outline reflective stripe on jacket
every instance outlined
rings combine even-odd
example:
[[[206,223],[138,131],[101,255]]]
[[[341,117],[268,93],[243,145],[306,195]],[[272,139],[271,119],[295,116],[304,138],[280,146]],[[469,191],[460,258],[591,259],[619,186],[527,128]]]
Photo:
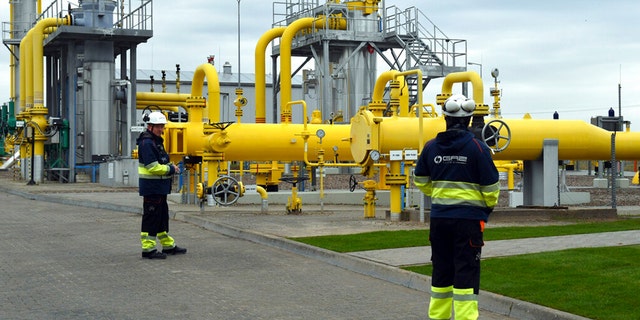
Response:
[[[137,140],[139,160],[138,172],[139,178],[139,193],[141,196],[152,195],[165,195],[171,193],[172,177],[174,171],[173,167],[169,164],[169,156],[164,148],[162,137],[156,136],[148,130],[141,134]]]
[[[449,130],[438,134],[436,138],[428,142],[423,149],[416,165],[414,183],[424,194],[432,198],[431,217],[487,220],[489,215],[497,203],[500,190],[497,170],[493,162],[489,148],[483,143],[476,139],[471,132],[463,130]]]

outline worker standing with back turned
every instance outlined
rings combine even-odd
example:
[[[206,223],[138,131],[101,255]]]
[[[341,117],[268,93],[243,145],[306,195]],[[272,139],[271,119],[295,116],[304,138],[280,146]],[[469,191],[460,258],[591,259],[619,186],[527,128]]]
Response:
[[[478,298],[480,278],[480,264],[484,225],[498,200],[500,188],[497,170],[491,157],[492,153],[488,146],[478,139],[468,129],[472,114],[475,109],[475,102],[459,94],[448,98],[442,107],[446,123],[446,131],[438,133],[436,137],[426,143],[416,164],[414,184],[426,195],[431,197],[430,226],[429,238],[431,243],[433,271],[429,309],[429,319],[450,319],[454,310],[456,320],[473,320],[478,318]]]
[[[147,125],[147,130],[141,134],[137,140],[139,160],[138,172],[139,176],[139,193],[143,198],[143,214],[141,228],[142,257],[149,259],[166,259],[167,255],[185,254],[187,249],[176,246],[174,239],[168,234],[169,228],[169,214],[167,196],[171,191],[173,174],[179,174],[180,170],[175,164],[170,163],[169,156],[165,150],[162,137],[167,120],[163,113],[155,111],[146,114],[143,118]],[[161,242],[163,252],[158,252],[156,248],[156,238]]]

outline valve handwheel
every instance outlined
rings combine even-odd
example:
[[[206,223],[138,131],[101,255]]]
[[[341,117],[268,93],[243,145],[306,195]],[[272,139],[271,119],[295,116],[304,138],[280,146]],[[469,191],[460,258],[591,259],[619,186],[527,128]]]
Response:
[[[493,152],[500,152],[506,149],[510,143],[511,137],[511,133],[510,129],[506,123],[502,120],[494,119],[485,124],[483,128],[481,133],[482,139]]]
[[[214,182],[211,188],[211,192],[215,201],[219,204],[224,206],[228,206],[233,204],[237,201],[240,196],[241,186],[237,180],[232,177],[228,176],[221,176]]]
[[[350,192],[354,192],[358,184],[358,183],[354,175],[351,175],[349,179],[349,190]]]

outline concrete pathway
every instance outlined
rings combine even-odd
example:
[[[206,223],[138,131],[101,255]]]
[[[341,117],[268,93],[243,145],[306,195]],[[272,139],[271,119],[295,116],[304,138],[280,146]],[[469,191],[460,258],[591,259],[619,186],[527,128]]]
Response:
[[[484,258],[507,256],[554,251],[576,248],[603,247],[634,245],[640,244],[640,230],[634,230],[630,231],[625,231],[575,235],[507,240],[486,241],[482,254]],[[430,263],[431,250],[429,246],[378,250],[354,252],[348,254],[349,255],[392,266],[399,266],[418,265]]]

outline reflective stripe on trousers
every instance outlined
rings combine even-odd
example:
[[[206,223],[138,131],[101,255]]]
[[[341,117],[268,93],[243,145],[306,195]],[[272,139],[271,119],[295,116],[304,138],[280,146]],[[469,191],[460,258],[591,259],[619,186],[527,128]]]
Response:
[[[145,252],[150,252],[154,250],[156,250],[156,237],[154,236],[149,236],[148,232],[141,232],[141,239],[142,251]]]
[[[478,319],[479,314],[478,309],[478,296],[474,292],[474,288],[461,289],[453,288],[453,302],[456,320],[474,320]]]
[[[452,314],[453,287],[454,286],[442,287],[435,287],[431,286],[431,294],[429,308],[429,319],[433,320],[437,320],[450,319]]]
[[[164,250],[165,249],[171,249],[175,247],[175,242],[173,238],[166,233],[168,232],[161,232],[157,234],[157,238],[158,238]]]
[[[455,320],[477,320],[479,315],[478,308],[478,298],[473,289],[474,288],[462,289],[453,288],[453,286],[445,287],[432,287],[429,308],[429,319],[434,320],[439,320],[450,319],[452,315],[452,303],[455,316]]]

